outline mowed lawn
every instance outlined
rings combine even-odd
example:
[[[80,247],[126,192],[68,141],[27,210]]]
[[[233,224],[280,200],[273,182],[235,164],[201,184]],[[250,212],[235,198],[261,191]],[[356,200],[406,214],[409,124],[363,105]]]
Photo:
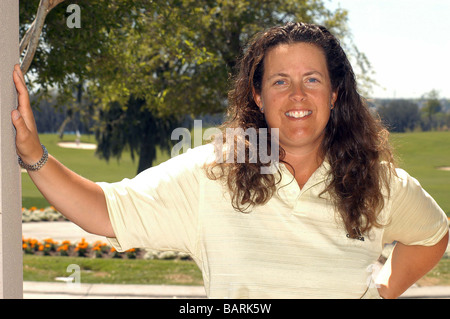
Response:
[[[398,166],[406,170],[412,176],[418,180],[422,186],[438,203],[448,216],[450,216],[450,171],[437,169],[441,167],[450,167],[450,132],[415,132],[413,133],[399,133],[391,135],[391,139],[396,151],[399,161]]]
[[[95,182],[114,182],[119,181],[125,178],[132,178],[137,174],[138,161],[136,157],[134,162],[131,160],[130,153],[126,151],[122,155],[120,160],[113,158],[108,161],[101,159],[95,155],[95,150],[90,150],[63,148],[57,145],[61,141],[57,134],[40,134],[41,143],[45,145],[51,155],[53,156],[66,166],[82,176]],[[50,205],[42,196],[36,187],[32,182],[27,173],[22,173],[22,206],[28,208],[34,206],[38,208],[48,207]],[[96,143],[94,136],[82,136],[81,142],[88,143]],[[160,162],[169,158],[169,154],[162,154],[158,150],[158,161]],[[62,142],[66,142],[75,141],[75,135],[65,135]]]

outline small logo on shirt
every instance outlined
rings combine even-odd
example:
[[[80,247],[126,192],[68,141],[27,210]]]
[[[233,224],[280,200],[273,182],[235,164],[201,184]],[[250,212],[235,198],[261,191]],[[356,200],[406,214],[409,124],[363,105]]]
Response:
[[[361,240],[359,241],[364,241],[364,238],[361,233],[359,229],[360,228],[353,228],[353,233],[351,234],[347,233],[346,236],[347,238]]]

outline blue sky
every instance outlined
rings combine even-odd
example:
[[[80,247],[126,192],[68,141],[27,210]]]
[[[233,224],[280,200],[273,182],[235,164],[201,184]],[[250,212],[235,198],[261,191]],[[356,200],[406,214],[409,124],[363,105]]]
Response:
[[[349,18],[348,25],[355,43],[359,50],[366,54],[375,72],[375,79],[381,86],[373,88],[373,97],[400,98],[416,98],[434,89],[438,91],[441,97],[450,99],[450,0],[330,0],[328,7],[333,8],[339,5],[340,7],[348,10]]]

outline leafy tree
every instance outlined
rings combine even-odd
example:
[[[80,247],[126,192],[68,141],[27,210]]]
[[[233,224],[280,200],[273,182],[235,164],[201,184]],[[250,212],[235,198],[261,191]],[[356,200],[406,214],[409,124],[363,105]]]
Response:
[[[66,26],[66,6],[60,4],[50,12],[42,29],[42,38],[30,69],[35,77],[34,81],[44,93],[51,87],[56,87],[66,100],[71,99],[75,111],[83,110],[98,121],[95,130],[99,145],[98,152],[103,158],[120,157],[123,150],[129,148],[133,157],[139,156],[139,171],[150,166],[155,156],[155,146],[170,146],[170,132],[173,127],[180,126],[187,116],[195,117],[207,113],[223,112],[226,104],[229,79],[234,70],[235,62],[244,49],[243,45],[258,31],[271,26],[291,21],[313,22],[323,24],[339,37],[350,55],[357,57],[364,72],[369,67],[367,61],[352,42],[346,27],[347,13],[343,10],[329,11],[322,0],[263,0],[259,1],[239,0],[159,0],[151,1],[111,0],[93,0],[89,2],[79,0],[70,2],[81,6],[82,28],[73,30]],[[21,15],[30,16],[31,8],[36,8],[39,0],[29,0],[21,9]],[[33,19],[20,19],[23,23],[22,35]],[[87,96],[90,103],[81,103],[80,95]]]
[[[29,87],[41,99],[48,99],[57,92],[57,105],[66,105],[68,117],[64,123],[72,119],[75,114],[80,113],[89,120],[93,116],[94,104],[93,97],[87,95],[90,82],[96,77],[96,70],[88,67],[92,61],[102,57],[109,39],[108,32],[112,29],[120,28],[123,22],[136,14],[144,0],[123,0],[117,1],[97,0],[93,1],[73,0],[69,2],[64,0],[29,0],[20,2],[20,30],[21,40],[22,70],[26,73]],[[70,13],[66,12],[68,6],[73,4],[78,5],[81,9],[82,28],[68,28],[66,21]],[[64,124],[60,129],[62,135]],[[32,60],[27,62],[31,56]]]
[[[111,31],[110,36],[113,40],[110,54],[100,69],[112,72],[101,78],[95,96],[103,96],[102,114],[99,118],[102,125],[96,132],[99,143],[99,149],[104,157],[119,156],[123,148],[118,145],[130,145],[131,151],[140,150],[140,158],[139,171],[151,165],[153,157],[143,156],[143,152],[157,145],[169,145],[171,129],[151,134],[147,134],[150,127],[157,127],[163,118],[166,123],[165,128],[172,128],[180,125],[185,119],[185,115],[198,116],[206,113],[223,112],[225,107],[230,75],[233,73],[236,60],[242,53],[245,43],[258,31],[271,26],[284,23],[290,20],[321,23],[327,26],[343,38],[346,34],[345,25],[345,11],[330,12],[321,1],[247,1],[227,0],[217,1],[172,0],[153,6],[150,15],[147,10],[134,24],[127,24],[123,28]],[[116,135],[109,133],[119,128],[126,132],[130,132],[140,128],[141,141],[136,141],[136,134],[128,134],[128,140],[122,139],[120,144],[115,143]],[[125,120],[116,122],[118,126],[110,131],[103,129],[109,125],[103,122],[110,118],[109,112]],[[141,100],[139,112],[129,112],[127,102]],[[121,113],[116,113],[120,110],[114,102],[119,102]],[[126,124],[133,126],[127,131]]]

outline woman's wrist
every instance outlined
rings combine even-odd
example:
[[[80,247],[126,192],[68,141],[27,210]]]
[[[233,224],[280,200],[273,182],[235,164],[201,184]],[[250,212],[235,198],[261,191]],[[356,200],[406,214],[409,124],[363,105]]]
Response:
[[[39,170],[44,166],[48,159],[48,152],[44,145],[41,144],[42,150],[41,152],[42,154],[40,158],[36,160],[32,161],[27,161],[29,160],[24,161],[19,155],[18,157],[18,161],[20,166],[25,169],[29,171],[35,171]]]

